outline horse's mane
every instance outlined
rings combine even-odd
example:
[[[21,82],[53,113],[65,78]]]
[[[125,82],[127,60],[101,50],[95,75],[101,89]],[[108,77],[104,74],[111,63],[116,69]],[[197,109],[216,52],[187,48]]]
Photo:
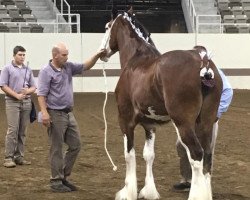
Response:
[[[130,22],[132,27],[140,38],[142,38],[144,41],[148,43],[154,47],[155,47],[155,45],[150,36],[150,32],[142,25],[136,17],[135,14],[132,14],[128,12],[124,12],[123,15],[124,18]]]

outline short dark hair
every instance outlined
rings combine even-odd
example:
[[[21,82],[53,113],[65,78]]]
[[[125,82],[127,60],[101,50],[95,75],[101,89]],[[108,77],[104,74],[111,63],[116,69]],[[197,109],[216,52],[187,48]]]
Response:
[[[13,51],[13,55],[16,55],[19,51],[24,52],[26,52],[26,49],[24,47],[20,46],[15,46],[17,47],[14,47]]]

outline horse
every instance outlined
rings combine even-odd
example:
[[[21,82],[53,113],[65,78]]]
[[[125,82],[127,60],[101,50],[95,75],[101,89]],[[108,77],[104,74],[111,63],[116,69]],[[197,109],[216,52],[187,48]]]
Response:
[[[212,139],[213,125],[216,121],[216,116],[220,100],[222,89],[222,81],[215,65],[204,47],[200,46],[189,50],[179,50],[169,51],[163,54],[158,51],[149,34],[141,24],[138,29],[138,21],[131,12],[125,12],[119,15],[117,11],[113,13],[111,21],[106,24],[106,31],[100,48],[105,48],[108,54],[100,59],[107,62],[113,54],[119,51],[120,58],[121,72],[115,91],[116,99],[118,107],[118,116],[120,128],[122,132],[124,141],[124,153],[126,164],[126,172],[125,185],[116,195],[115,200],[134,200],[138,198],[151,199],[159,199],[160,196],[156,188],[152,169],[155,156],[154,147],[156,132],[156,125],[172,122],[176,130],[178,139],[186,150],[192,171],[192,178],[190,191],[188,200],[212,200],[211,179],[211,171],[213,152],[211,143]],[[144,128],[146,137],[143,153],[143,157],[146,162],[146,171],[145,184],[138,195],[137,190],[136,161],[134,145],[134,129],[139,124]]]

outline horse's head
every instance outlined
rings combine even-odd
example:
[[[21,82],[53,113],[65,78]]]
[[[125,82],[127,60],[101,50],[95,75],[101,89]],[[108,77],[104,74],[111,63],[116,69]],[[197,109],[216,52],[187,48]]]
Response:
[[[154,47],[154,44],[150,37],[150,33],[143,27],[135,17],[132,7],[130,7],[128,11],[118,15],[118,14],[117,10],[113,9],[112,12],[111,17],[112,15],[112,20],[106,24],[105,29],[106,29],[105,34],[103,38],[102,43],[100,48],[104,48],[108,50],[106,56],[100,59],[106,62],[107,62],[110,57],[119,50],[119,48],[126,43],[123,39],[123,43],[120,42],[120,47],[119,47],[118,37],[120,37],[124,39],[124,37],[121,32],[122,32],[130,37],[132,35],[137,35],[134,37],[137,37],[141,39],[146,43],[150,44]]]
[[[112,27],[115,22],[118,15],[118,11],[117,10],[113,8],[112,10],[111,17],[111,21],[106,24],[105,27],[105,32],[104,36],[102,40],[102,45],[101,43],[100,49],[104,49],[104,47],[107,51],[107,53],[105,57],[103,57],[99,58],[103,61],[107,62],[110,57],[115,53],[118,51],[117,44],[116,44],[114,39],[110,39],[115,37],[116,32],[112,31],[113,33],[111,38],[111,31]]]

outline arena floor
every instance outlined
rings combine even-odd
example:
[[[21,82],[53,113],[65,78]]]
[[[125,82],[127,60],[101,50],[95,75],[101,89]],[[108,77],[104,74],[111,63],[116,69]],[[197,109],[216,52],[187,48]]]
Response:
[[[57,200],[79,199],[86,200],[113,200],[116,192],[124,186],[125,168],[125,164],[123,152],[123,138],[117,122],[117,110],[114,95],[110,93],[107,108],[108,134],[108,150],[119,170],[114,172],[104,150],[104,123],[102,117],[102,109],[104,98],[104,94],[100,93],[83,93],[79,94],[75,94],[75,106],[74,111],[80,127],[83,147],[77,160],[70,180],[80,187],[80,191],[61,194],[51,192],[49,188],[49,183],[50,173],[48,159],[48,152],[49,148],[46,130],[42,125],[35,123],[29,126],[26,143],[26,158],[32,161],[32,165],[28,166],[17,166],[16,168],[8,169],[0,165],[0,200],[46,200],[50,199]],[[235,90],[235,95],[231,106],[228,112],[224,115],[220,121],[219,132],[215,154],[214,170],[212,180],[213,194],[214,200],[250,200],[250,99],[250,90]],[[156,138],[156,156],[154,166],[154,175],[157,188],[163,200],[186,200],[189,193],[176,193],[171,190],[172,185],[179,179],[178,160],[175,149],[176,134],[172,124],[162,126],[158,127]],[[143,187],[145,175],[145,163],[142,157],[142,153],[145,136],[141,127],[137,127],[135,140],[137,160],[138,190]],[[4,107],[4,96],[0,94],[0,151],[3,160],[4,156],[4,143],[6,131],[6,121]]]

